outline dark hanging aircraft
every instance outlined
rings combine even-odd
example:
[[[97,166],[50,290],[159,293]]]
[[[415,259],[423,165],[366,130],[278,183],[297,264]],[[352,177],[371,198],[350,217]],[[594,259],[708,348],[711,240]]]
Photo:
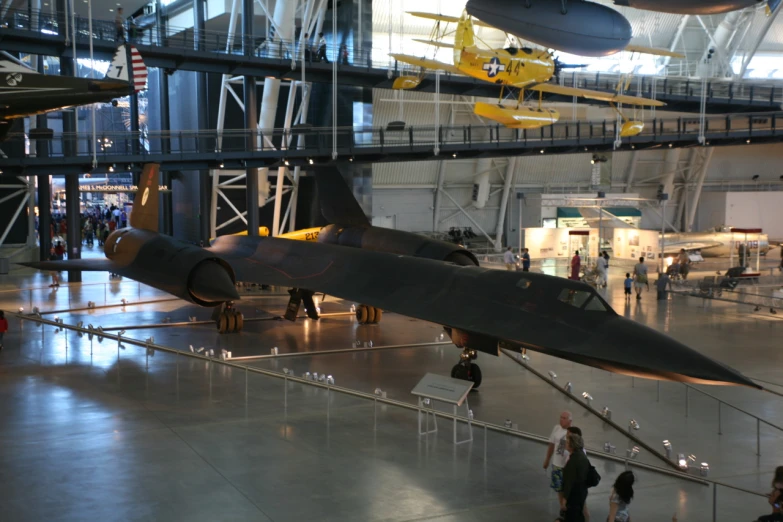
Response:
[[[355,214],[358,203],[347,204],[347,216],[335,204],[334,194],[326,194],[325,214],[348,223],[334,226],[337,240],[347,233],[358,239],[337,244],[266,237],[222,236],[207,250],[158,233],[158,166],[148,164],[144,169],[131,216],[132,227],[114,231],[105,243],[106,259],[25,263],[39,269],[112,271],[202,306],[219,306],[238,298],[234,283],[239,280],[319,292],[442,325],[463,352],[451,375],[481,384],[481,369],[473,362],[480,351],[498,356],[501,346],[515,351],[532,350],[610,371],[649,378],[696,383],[759,386],[741,374],[656,331],[617,315],[593,288],[585,284],[542,274],[495,270],[443,261],[441,250],[427,260],[427,239],[410,237],[408,244],[376,230]],[[232,325],[241,326],[241,315],[231,308],[221,313],[220,322],[230,319]]]
[[[116,51],[110,66],[103,79],[82,78],[39,74],[23,65],[9,60],[0,60],[0,141],[9,131],[14,119],[65,109],[74,106],[111,101],[145,89],[147,80],[147,70],[139,53],[135,47],[122,45]]]
[[[602,56],[622,51],[629,43],[632,37],[631,23],[621,13],[605,4],[582,0],[468,0],[466,9],[469,14],[494,27],[528,41],[567,53],[585,56]],[[764,0],[615,0],[614,4],[647,10],[678,14],[717,14],[765,4]],[[767,8],[770,13],[778,8],[781,0],[768,0]]]

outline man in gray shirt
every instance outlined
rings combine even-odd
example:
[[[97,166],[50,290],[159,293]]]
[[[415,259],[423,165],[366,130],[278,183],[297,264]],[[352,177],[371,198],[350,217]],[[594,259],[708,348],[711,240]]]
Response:
[[[634,267],[634,285],[636,293],[636,299],[639,300],[641,299],[641,294],[642,288],[648,284],[648,266],[644,262],[644,257],[639,257],[639,262]]]

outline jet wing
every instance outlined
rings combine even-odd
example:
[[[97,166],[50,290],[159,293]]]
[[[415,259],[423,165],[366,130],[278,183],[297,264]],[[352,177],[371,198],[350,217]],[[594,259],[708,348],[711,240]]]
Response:
[[[438,61],[404,54],[390,54],[391,57],[401,62],[431,70],[441,70],[455,74],[463,74],[458,68],[453,65]]]
[[[684,54],[671,51],[664,49],[653,48],[634,45],[628,45],[622,51],[628,52],[654,55],[657,56],[662,56],[681,59],[685,58]]]
[[[620,95],[615,93],[590,90],[563,86],[546,83],[542,83],[527,88],[531,90],[569,96],[574,96],[615,103],[620,103],[628,105],[649,106],[659,107],[666,105],[662,101],[633,96],[625,95]]]
[[[636,228],[621,220],[611,213],[606,210],[588,207],[577,207],[579,212],[591,228],[620,228]]]
[[[520,273],[454,265],[437,261],[325,244],[256,237],[225,236],[217,238],[211,250],[232,266],[237,280],[297,288],[320,292],[457,329],[468,334],[470,347],[498,355],[498,340],[517,348],[523,347],[611,371],[669,380],[715,384],[736,384],[759,387],[744,376],[653,330],[618,316],[588,285],[542,274]]]
[[[115,262],[105,258],[93,258],[91,259],[63,260],[50,261],[30,262],[17,263],[21,265],[41,270],[62,271],[70,270],[89,271],[100,271],[111,272],[120,266]]]
[[[685,249],[687,251],[706,250],[723,246],[723,243],[715,241],[716,242],[704,241],[678,241],[672,242],[666,241],[664,245],[664,250],[667,252],[675,250]]]

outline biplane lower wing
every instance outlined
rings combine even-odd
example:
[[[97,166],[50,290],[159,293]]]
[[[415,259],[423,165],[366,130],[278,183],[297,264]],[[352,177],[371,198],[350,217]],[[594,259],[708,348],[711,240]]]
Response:
[[[662,101],[633,96],[625,95],[619,95],[615,93],[589,90],[543,83],[529,87],[528,89],[535,91],[572,96],[582,97],[596,100],[630,105],[660,107],[666,105]]]
[[[455,74],[463,74],[458,68],[451,64],[414,56],[402,54],[390,54],[390,56],[396,60],[401,62],[431,70],[441,70]]]

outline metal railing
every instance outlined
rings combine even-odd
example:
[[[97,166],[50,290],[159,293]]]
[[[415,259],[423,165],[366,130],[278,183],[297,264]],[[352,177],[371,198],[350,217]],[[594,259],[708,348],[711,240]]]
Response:
[[[678,72],[678,76],[633,75],[628,83],[625,75],[614,73],[575,71],[560,74],[562,82],[565,86],[613,92],[622,78],[627,82],[625,93],[657,98],[663,95],[670,97],[699,98],[704,94],[709,104],[712,100],[760,102],[783,105],[783,83],[770,81],[737,81],[730,79],[691,80],[687,76],[692,69],[691,64],[673,59],[663,73]],[[246,37],[239,33],[230,34],[223,31],[196,31],[191,27],[166,26],[165,31],[156,24],[143,29],[135,29],[126,23],[126,37],[131,43],[176,49],[275,60],[319,62],[319,46],[316,38],[311,36],[309,44],[299,40],[289,41],[261,36]],[[369,42],[365,47],[359,41],[353,46],[326,44],[325,55],[328,60],[369,69],[391,69],[397,73],[414,72],[418,69],[393,61],[388,55],[388,49],[373,48]],[[9,9],[0,31],[4,29],[41,32],[45,35],[65,37],[66,21],[61,13],[54,14],[30,9]],[[105,42],[120,43],[114,20],[92,20],[92,39]],[[89,22],[85,17],[76,16],[75,26],[69,26],[70,37],[74,35],[78,43],[90,40]],[[421,50],[416,49],[395,48],[392,52],[419,55]],[[453,75],[446,71],[442,77],[448,79]]]
[[[756,453],[759,457],[761,453],[760,428],[762,423],[774,429],[783,434],[783,428],[729,403],[728,403],[709,393],[685,383],[681,383],[685,386],[686,391],[685,398],[685,418],[689,416],[690,405],[689,400],[689,390],[694,390],[718,402],[717,417],[718,431],[718,435],[722,435],[722,424],[721,407],[726,406],[747,416],[755,420],[756,428]]]
[[[55,133],[49,141],[49,157],[64,157],[68,145],[72,145],[78,158],[92,156],[94,148],[98,159],[133,155],[135,144],[142,143],[141,156],[165,155],[169,158],[183,157],[195,154],[240,154],[247,157],[306,158],[307,154],[322,155],[331,153],[333,146],[333,128],[304,127],[288,129],[175,131],[171,132],[107,132],[94,136],[87,133]],[[615,120],[604,121],[567,121],[531,130],[510,129],[500,125],[408,126],[403,128],[377,127],[368,128],[340,127],[336,129],[337,152],[349,155],[371,150],[375,153],[394,153],[421,152],[437,147],[457,153],[461,150],[477,150],[556,146],[560,143],[571,145],[614,143],[619,123]],[[704,132],[707,139],[751,139],[755,137],[783,136],[782,112],[706,117]],[[698,118],[656,118],[648,121],[639,135],[625,140],[633,144],[654,141],[696,141],[701,133]],[[6,143],[27,142],[26,134],[10,134]],[[247,142],[259,144],[256,151],[248,151]],[[31,158],[35,147],[29,147]],[[303,138],[300,146],[298,137]]]

